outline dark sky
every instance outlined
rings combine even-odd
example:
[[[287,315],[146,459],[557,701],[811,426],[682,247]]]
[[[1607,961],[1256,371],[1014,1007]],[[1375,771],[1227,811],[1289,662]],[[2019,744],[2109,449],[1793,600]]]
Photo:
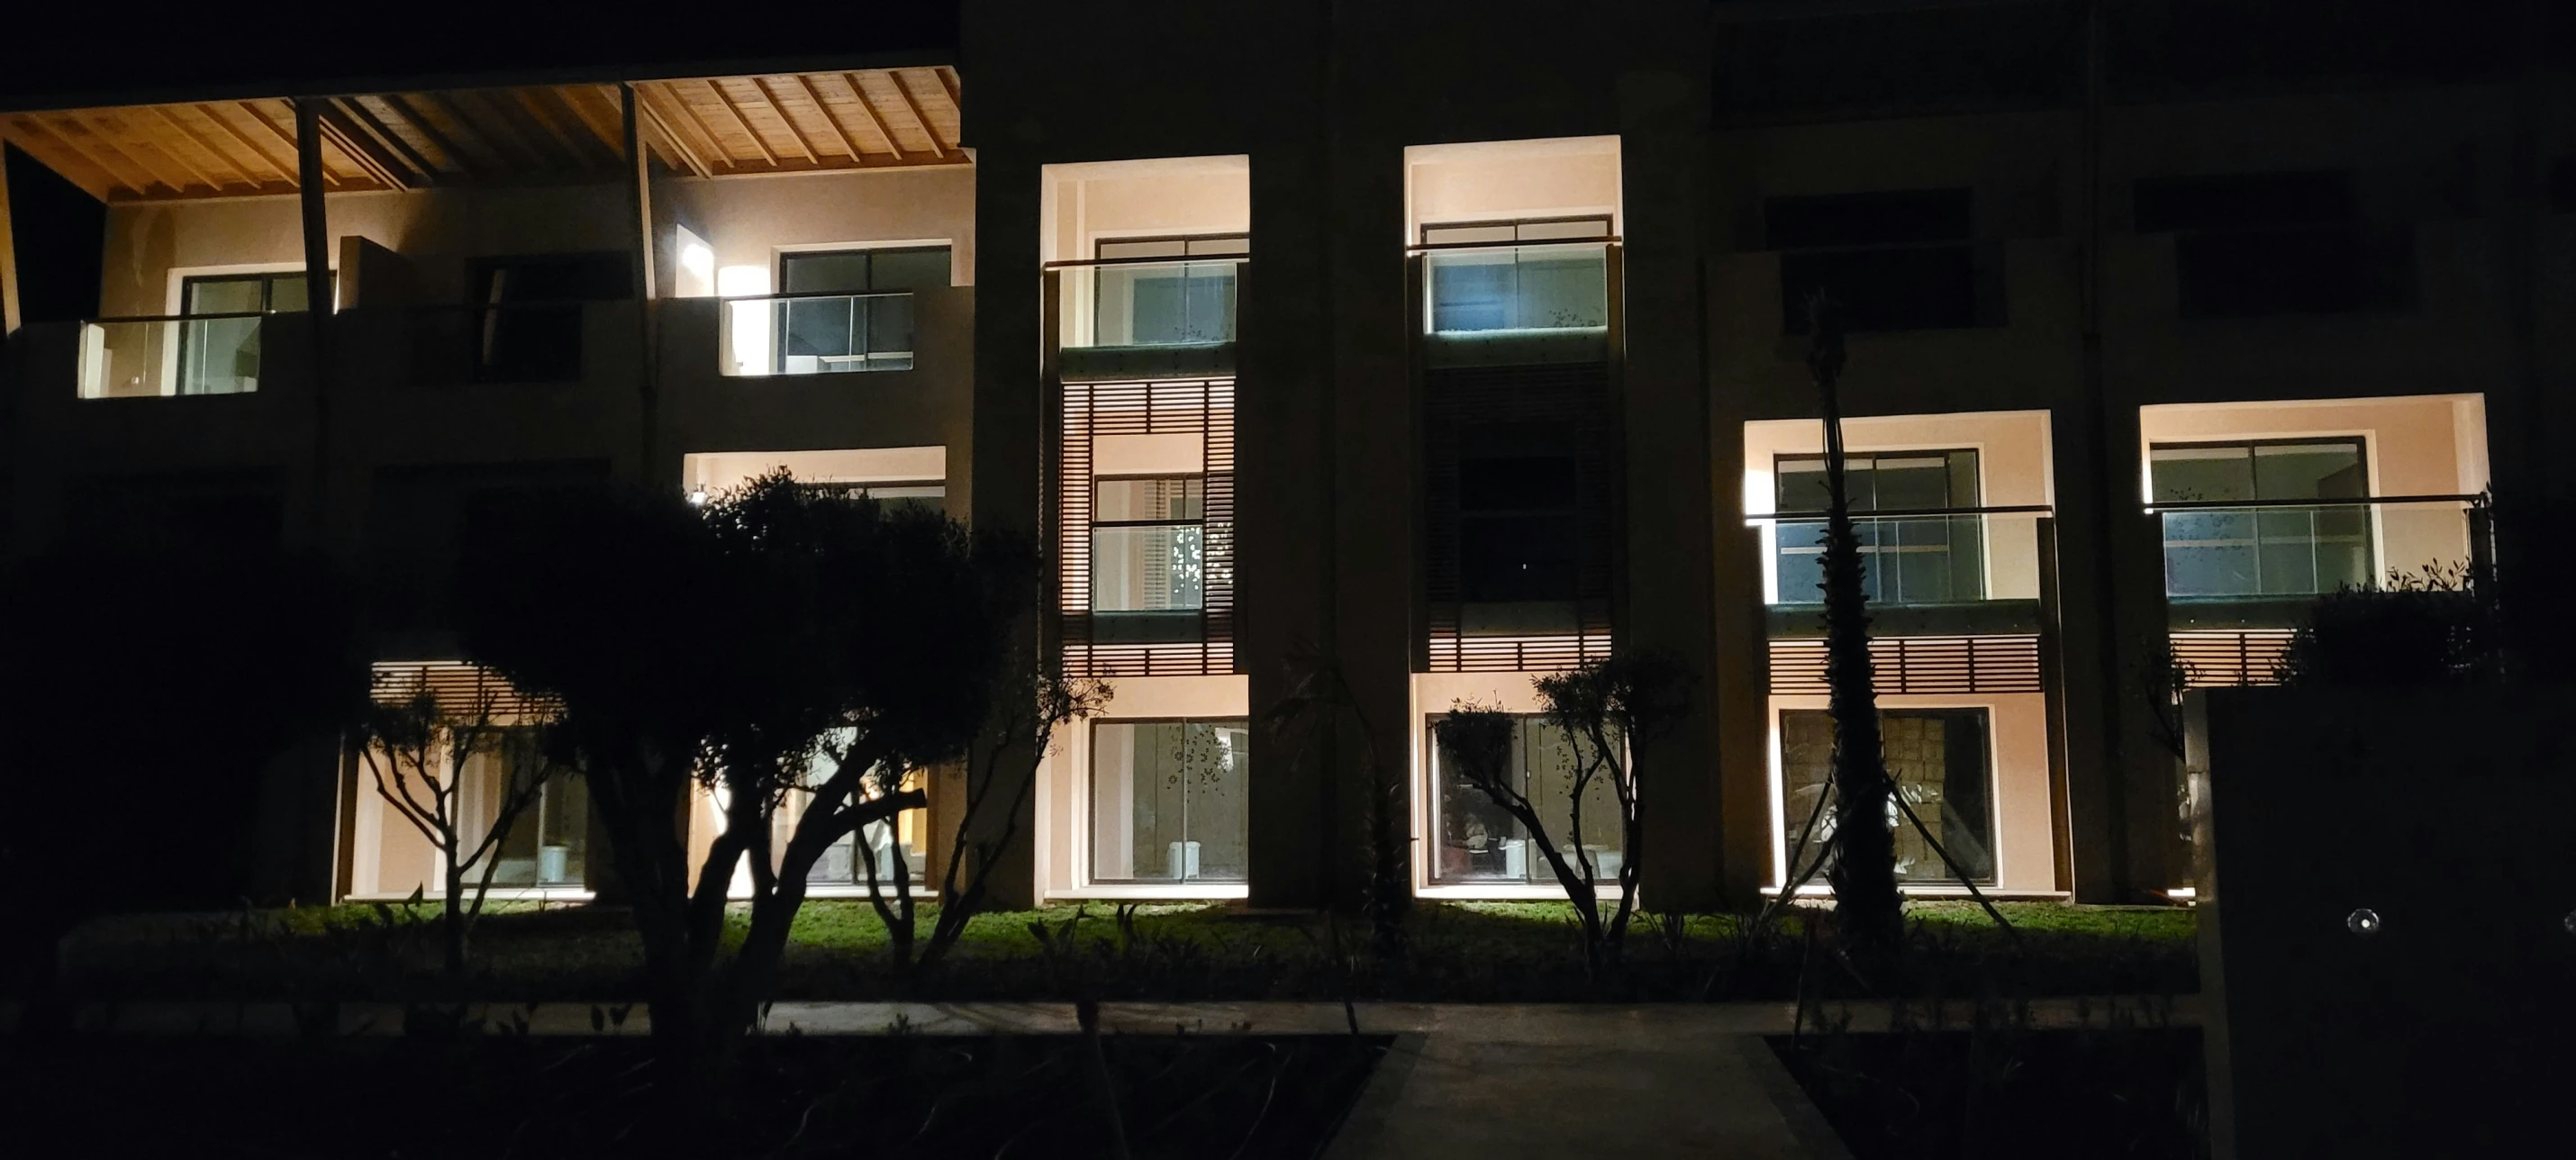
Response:
[[[333,4],[286,0],[249,5],[56,3],[50,16],[13,15],[8,35],[0,35],[0,106],[30,107],[56,102],[48,98],[151,97],[163,90],[223,89],[282,96],[357,79],[461,78],[490,73],[569,71],[635,66],[637,71],[684,70],[690,65],[924,51],[953,51],[957,42],[957,0],[849,0],[791,3],[715,0],[693,4],[547,0],[386,3],[354,0]],[[87,22],[112,21],[112,34]]]

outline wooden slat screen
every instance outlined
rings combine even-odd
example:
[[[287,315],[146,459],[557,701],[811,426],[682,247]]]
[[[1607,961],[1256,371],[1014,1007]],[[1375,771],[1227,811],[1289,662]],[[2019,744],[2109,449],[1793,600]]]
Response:
[[[2293,630],[2272,628],[2206,632],[2173,632],[2169,638],[2174,661],[2186,669],[2186,688],[2213,688],[2278,685],[2278,669],[2293,635]]]
[[[551,697],[525,695],[497,673],[466,662],[434,661],[430,662],[377,662],[372,668],[370,696],[380,704],[402,704],[426,691],[436,698],[442,713],[468,722],[484,715],[488,706],[489,719],[495,723],[521,723],[553,717],[561,708]]]
[[[2044,691],[2037,635],[1950,637],[1883,637],[1870,641],[1876,692],[1885,694],[2027,693]],[[1769,642],[1770,688],[1774,695],[1828,695],[1825,642],[1818,639],[1776,639]]]
[[[1613,641],[1610,614],[1618,504],[1616,429],[1612,421],[1609,366],[1600,362],[1549,365],[1434,369],[1424,375],[1426,558],[1424,580],[1428,671],[1540,671],[1571,668],[1606,655]],[[1576,462],[1578,553],[1574,630],[1544,635],[1496,636],[1468,635],[1463,626],[1460,471],[1468,429],[1481,424],[1546,424],[1569,433]]]
[[[1059,598],[1065,672],[1078,676],[1151,676],[1222,674],[1237,671],[1234,650],[1235,575],[1234,570],[1235,466],[1234,380],[1209,380],[1063,384],[1060,472],[1057,490]],[[1203,485],[1203,597],[1198,640],[1148,643],[1094,641],[1091,607],[1091,549],[1094,466],[1093,441],[1102,435],[1197,434],[1201,438]]]

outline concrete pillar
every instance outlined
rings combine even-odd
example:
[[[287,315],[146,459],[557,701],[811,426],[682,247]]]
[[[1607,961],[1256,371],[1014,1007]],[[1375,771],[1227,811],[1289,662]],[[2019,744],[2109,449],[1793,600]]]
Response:
[[[1748,673],[1722,663],[1717,625],[1719,508],[1716,444],[1731,443],[1740,459],[1740,426],[1732,437],[1712,427],[1702,266],[1710,198],[1707,178],[1708,106],[1704,69],[1696,59],[1637,69],[1619,76],[1623,213],[1624,359],[1620,384],[1626,474],[1623,618],[1616,628],[1626,646],[1674,653],[1698,678],[1690,714],[1671,732],[1637,747],[1646,842],[1642,891],[1656,909],[1711,909],[1750,898],[1760,883],[1762,829],[1739,824],[1759,817],[1759,781],[1729,767],[1726,725],[1730,704],[1743,700]]]
[[[1043,467],[1051,422],[1046,413],[1038,357],[1040,333],[1039,267],[1040,166],[1033,156],[1014,148],[986,146],[978,154],[975,349],[971,481],[975,527],[1040,537],[1047,527]],[[991,809],[968,838],[997,836],[1006,825],[1011,835],[990,878],[990,905],[1004,909],[1034,906],[1037,894],[1033,798],[1024,798],[1015,819]],[[1039,656],[1041,615],[1034,607],[1014,632],[1014,645],[1026,658]],[[1023,770],[1006,769],[1003,775],[1017,777]],[[934,823],[953,828],[954,817]],[[1051,590],[1039,606],[1052,602]]]

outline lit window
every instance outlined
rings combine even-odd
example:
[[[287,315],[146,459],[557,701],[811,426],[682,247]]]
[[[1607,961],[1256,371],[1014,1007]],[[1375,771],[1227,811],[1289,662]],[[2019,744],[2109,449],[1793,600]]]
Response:
[[[1245,720],[1206,721],[1102,721],[1092,726],[1092,879],[1104,882],[1242,882],[1248,870],[1249,727]]]

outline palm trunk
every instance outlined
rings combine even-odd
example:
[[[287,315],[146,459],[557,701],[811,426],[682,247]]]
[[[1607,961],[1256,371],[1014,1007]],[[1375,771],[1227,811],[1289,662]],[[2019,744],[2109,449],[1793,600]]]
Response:
[[[1843,339],[1831,308],[1821,300],[1813,305],[1815,339],[1809,362],[1819,388],[1825,433],[1829,510],[1823,560],[1829,712],[1833,727],[1831,782],[1834,798],[1833,864],[1827,875],[1836,901],[1836,927],[1846,948],[1867,963],[1884,963],[1900,941],[1903,919],[1894,874],[1893,833],[1886,814],[1893,789],[1885,764],[1870,653],[1863,564],[1850,510],[1838,389]]]

